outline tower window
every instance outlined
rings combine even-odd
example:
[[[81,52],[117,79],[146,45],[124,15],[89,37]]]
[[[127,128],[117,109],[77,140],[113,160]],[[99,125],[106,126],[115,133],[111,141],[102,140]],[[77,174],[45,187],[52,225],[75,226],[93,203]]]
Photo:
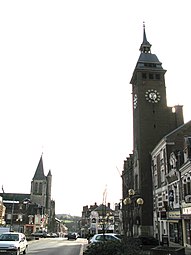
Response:
[[[34,185],[34,193],[37,194],[38,190],[38,185],[37,181]]]
[[[144,66],[147,67],[156,67],[156,64],[152,63],[144,63]]]
[[[147,74],[146,73],[142,73],[142,79],[147,79]]]
[[[154,75],[151,73],[149,73],[149,79],[154,79]]]
[[[42,195],[42,183],[39,183],[39,194]]]
[[[157,80],[160,80],[160,74],[156,74],[155,77]]]

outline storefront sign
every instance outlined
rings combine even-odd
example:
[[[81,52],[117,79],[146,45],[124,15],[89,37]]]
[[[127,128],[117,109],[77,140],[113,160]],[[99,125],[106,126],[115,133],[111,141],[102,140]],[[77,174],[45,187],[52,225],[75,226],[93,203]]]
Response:
[[[180,211],[169,211],[168,214],[168,219],[180,219]]]
[[[186,215],[191,214],[191,207],[185,207],[187,208],[182,208],[182,214]]]

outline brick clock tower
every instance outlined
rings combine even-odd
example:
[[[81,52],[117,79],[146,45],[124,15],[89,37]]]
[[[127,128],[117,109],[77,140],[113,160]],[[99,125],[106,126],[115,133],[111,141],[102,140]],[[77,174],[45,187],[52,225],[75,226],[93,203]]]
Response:
[[[140,225],[139,234],[152,234],[153,230],[153,206],[151,162],[150,153],[160,140],[164,136],[184,123],[183,117],[182,106],[167,107],[165,79],[165,74],[166,70],[163,69],[162,64],[158,59],[156,55],[151,53],[151,45],[147,40],[145,29],[145,24],[143,27],[143,41],[140,47],[140,55],[133,73],[130,83],[132,87],[133,115],[133,156],[130,157],[132,164],[130,164],[126,164],[127,168],[123,172],[122,178],[127,178],[129,169],[128,168],[129,165],[132,173],[131,175],[132,181],[130,182],[126,179],[124,183],[131,183],[132,187],[123,185],[123,188],[128,189],[133,188],[138,195],[143,198],[144,202],[139,211],[140,217]],[[127,171],[126,177],[125,176],[125,171]],[[123,191],[123,194],[128,193]]]

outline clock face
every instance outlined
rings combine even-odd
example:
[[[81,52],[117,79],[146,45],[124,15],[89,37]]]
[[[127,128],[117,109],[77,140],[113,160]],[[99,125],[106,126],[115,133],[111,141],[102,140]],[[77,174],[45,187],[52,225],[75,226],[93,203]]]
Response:
[[[137,94],[134,94],[133,102],[133,106],[135,110],[137,107],[137,103],[138,97],[137,99]]]
[[[153,89],[149,89],[145,94],[145,97],[148,102],[153,103],[158,103],[159,102],[161,97],[160,98],[160,93]]]

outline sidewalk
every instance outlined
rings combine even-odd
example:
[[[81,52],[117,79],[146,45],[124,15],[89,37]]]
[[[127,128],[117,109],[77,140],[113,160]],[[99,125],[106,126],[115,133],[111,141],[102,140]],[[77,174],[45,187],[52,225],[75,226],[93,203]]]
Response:
[[[187,247],[185,247],[185,254],[187,255],[191,255],[191,248]],[[177,247],[175,246],[180,247],[180,245],[176,243],[171,242],[170,241],[169,246],[173,247]],[[182,247],[182,246],[181,245],[181,247]]]

